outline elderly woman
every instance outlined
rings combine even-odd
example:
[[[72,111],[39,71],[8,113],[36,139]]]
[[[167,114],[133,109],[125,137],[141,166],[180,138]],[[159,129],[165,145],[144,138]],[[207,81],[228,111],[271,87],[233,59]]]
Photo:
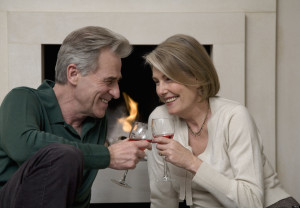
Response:
[[[217,73],[210,58],[201,44],[192,37],[185,35],[174,35],[162,43],[153,51],[145,56],[146,62],[151,66],[158,96],[165,104],[158,107],[149,116],[149,126],[153,118],[170,117],[175,121],[175,130],[174,139],[169,139],[162,137],[152,139],[156,143],[156,151],[148,152],[148,168],[150,180],[151,196],[151,208],[171,208],[178,207],[179,201],[186,200],[186,204],[194,208],[199,207],[249,207],[254,208],[299,205],[290,195],[283,190],[275,172],[266,158],[263,152],[262,142],[257,128],[253,119],[246,108],[239,103],[226,99],[217,96],[220,86]],[[168,162],[168,166],[172,179],[168,182],[157,181],[163,174],[163,159],[163,155]]]

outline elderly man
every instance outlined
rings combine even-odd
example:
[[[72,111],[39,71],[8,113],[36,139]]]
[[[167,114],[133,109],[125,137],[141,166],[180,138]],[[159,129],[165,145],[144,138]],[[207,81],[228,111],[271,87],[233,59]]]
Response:
[[[131,142],[127,139],[108,147],[104,145],[106,137],[107,125],[106,110],[110,100],[119,98],[120,94],[118,83],[121,77],[121,59],[129,55],[132,49],[126,38],[105,28],[89,26],[70,33],[63,42],[59,52],[56,67],[55,83],[50,81],[45,81],[36,89],[21,87],[13,89],[4,99],[0,109],[0,207],[6,208],[13,207],[43,207],[88,207],[90,202],[91,188],[93,182],[99,169],[109,168],[118,169],[132,169],[145,154],[141,149],[146,148],[151,149],[151,145],[146,141]]]

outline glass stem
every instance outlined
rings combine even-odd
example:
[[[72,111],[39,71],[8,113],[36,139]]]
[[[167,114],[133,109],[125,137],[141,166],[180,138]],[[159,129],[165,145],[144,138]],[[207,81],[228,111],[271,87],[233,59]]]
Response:
[[[129,170],[125,170],[124,175],[123,173],[123,177],[121,181],[123,183],[125,183],[126,178],[128,171]]]
[[[167,163],[165,159],[166,158],[163,158],[164,164],[164,174],[163,178],[168,178],[167,167]]]

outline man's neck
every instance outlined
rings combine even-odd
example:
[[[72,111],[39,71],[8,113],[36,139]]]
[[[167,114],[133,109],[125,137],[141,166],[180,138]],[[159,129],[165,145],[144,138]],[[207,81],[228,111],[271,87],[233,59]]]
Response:
[[[80,136],[81,131],[82,123],[85,119],[86,118],[77,111],[77,104],[75,99],[74,98],[74,91],[70,85],[66,84],[64,85],[60,84],[56,84],[53,88],[55,94],[57,98],[62,114],[63,118],[65,122],[72,126],[78,133]]]

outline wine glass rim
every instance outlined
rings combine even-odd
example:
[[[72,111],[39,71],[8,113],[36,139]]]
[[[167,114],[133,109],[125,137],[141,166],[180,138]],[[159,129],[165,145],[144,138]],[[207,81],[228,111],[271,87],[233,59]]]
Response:
[[[148,127],[148,124],[144,122],[136,121],[135,120],[132,124],[132,128],[130,132],[132,131],[134,126],[141,126]]]
[[[143,124],[147,124],[147,123],[139,121],[134,121],[133,124],[138,123]]]

